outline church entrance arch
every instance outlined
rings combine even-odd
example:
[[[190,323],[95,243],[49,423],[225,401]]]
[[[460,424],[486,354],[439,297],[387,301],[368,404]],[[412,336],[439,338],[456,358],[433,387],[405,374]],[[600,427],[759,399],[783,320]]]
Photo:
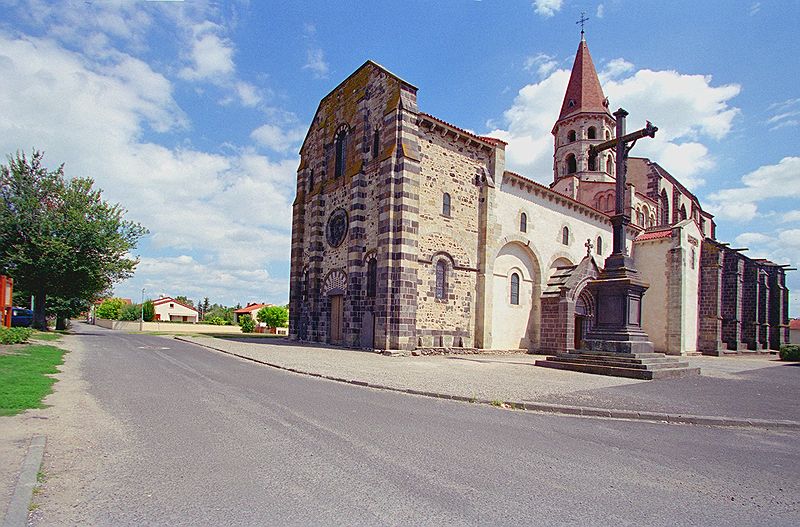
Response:
[[[583,340],[588,333],[592,326],[594,315],[594,306],[593,297],[586,288],[578,297],[575,304],[574,315],[574,349],[583,349]]]
[[[541,293],[541,274],[539,262],[532,250],[521,242],[513,241],[504,245],[499,251],[494,261],[493,269],[492,338],[492,349],[537,349],[539,345]]]

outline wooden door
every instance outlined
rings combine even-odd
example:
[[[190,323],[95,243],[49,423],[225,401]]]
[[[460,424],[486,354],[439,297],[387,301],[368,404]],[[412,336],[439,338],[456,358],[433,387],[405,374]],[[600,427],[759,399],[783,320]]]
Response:
[[[331,296],[331,316],[330,325],[331,329],[330,334],[331,344],[341,344],[342,340],[343,318],[343,295]]]

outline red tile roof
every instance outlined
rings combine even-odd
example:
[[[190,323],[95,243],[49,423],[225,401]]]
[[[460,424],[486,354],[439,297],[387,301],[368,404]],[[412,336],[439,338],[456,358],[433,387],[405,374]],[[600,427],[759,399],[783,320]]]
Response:
[[[246,314],[254,312],[252,311],[257,311],[264,307],[272,306],[272,304],[255,303],[247,305],[246,307],[234,311],[234,313],[239,314]]]
[[[635,241],[642,241],[659,239],[666,238],[670,238],[672,235],[672,229],[663,229],[665,230],[660,230],[645,232],[636,237]]]
[[[578,48],[559,117],[559,120],[579,112],[587,112],[610,113],[590,54],[586,42],[582,39]]]

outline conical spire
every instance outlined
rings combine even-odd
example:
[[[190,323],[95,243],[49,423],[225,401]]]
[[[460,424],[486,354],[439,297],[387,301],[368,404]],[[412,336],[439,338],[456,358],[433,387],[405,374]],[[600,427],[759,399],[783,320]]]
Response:
[[[607,102],[602,90],[588,47],[582,34],[581,40],[577,51],[570,78],[562,105],[559,120],[579,112],[583,113],[590,112],[597,112],[610,114]]]

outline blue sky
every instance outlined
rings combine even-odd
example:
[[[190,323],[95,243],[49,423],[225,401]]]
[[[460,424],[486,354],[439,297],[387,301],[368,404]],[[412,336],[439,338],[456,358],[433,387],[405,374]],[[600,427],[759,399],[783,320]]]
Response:
[[[148,296],[168,294],[229,304],[265,301],[284,304],[288,297],[289,245],[297,151],[319,100],[367,59],[375,60],[419,88],[419,109],[459,126],[509,141],[507,167],[546,184],[552,180],[552,126],[557,115],[580,36],[576,21],[585,10],[587,42],[611,106],[629,110],[629,129],[651,120],[661,129],[655,140],[638,143],[632,154],[652,157],[687,185],[717,217],[719,239],[780,263],[800,264],[800,40],[797,36],[800,2],[706,1],[702,2],[457,0],[388,2],[20,1],[0,1],[0,154],[42,148],[51,167],[65,162],[67,175],[92,176],[107,199],[124,204],[129,218],[143,223],[152,232],[136,249],[142,260],[134,277],[116,287],[116,295],[138,299],[144,286]],[[800,274],[789,273],[793,316],[800,316]]]

